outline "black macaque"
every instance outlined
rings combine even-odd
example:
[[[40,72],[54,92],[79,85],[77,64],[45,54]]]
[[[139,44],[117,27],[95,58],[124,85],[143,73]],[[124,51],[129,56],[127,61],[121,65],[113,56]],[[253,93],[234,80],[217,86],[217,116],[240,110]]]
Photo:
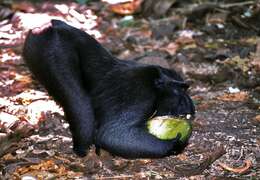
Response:
[[[175,71],[166,69],[158,66],[139,64],[132,61],[120,60],[114,57],[101,46],[96,40],[86,33],[67,24],[61,21],[53,20],[45,27],[31,30],[26,39],[24,46],[23,56],[29,68],[34,75],[43,85],[51,96],[63,107],[67,121],[69,122],[73,140],[73,148],[76,154],[80,156],[85,156],[89,147],[94,144],[97,149],[101,148],[106,150],[115,155],[121,156],[125,158],[159,158],[178,153],[178,149],[182,149],[185,145],[180,142],[178,137],[172,140],[161,140],[150,134],[146,129],[146,121],[155,111],[157,115],[179,115],[194,114],[195,112],[192,101],[186,92],[188,86],[183,80]]]

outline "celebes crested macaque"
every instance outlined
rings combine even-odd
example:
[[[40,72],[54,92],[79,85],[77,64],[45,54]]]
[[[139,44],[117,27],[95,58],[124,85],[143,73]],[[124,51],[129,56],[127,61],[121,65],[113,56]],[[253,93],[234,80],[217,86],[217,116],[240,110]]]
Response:
[[[52,20],[49,24],[40,28],[31,30],[28,35],[25,42],[23,56],[32,73],[47,90],[50,96],[62,106],[72,134],[74,151],[80,156],[86,155],[88,149],[93,143],[97,149],[101,148],[106,150],[113,154],[127,158],[158,158],[177,153],[179,149],[185,146],[185,143],[181,143],[178,137],[171,140],[161,140],[150,134],[146,128],[146,120],[156,111],[156,116],[169,115],[180,116],[178,115],[194,114],[195,111],[193,103],[186,91],[188,86],[178,74],[174,70],[170,70],[154,65],[149,65],[139,64],[132,61],[120,60],[114,57],[106,50],[93,38],[88,34],[61,21],[56,20]]]

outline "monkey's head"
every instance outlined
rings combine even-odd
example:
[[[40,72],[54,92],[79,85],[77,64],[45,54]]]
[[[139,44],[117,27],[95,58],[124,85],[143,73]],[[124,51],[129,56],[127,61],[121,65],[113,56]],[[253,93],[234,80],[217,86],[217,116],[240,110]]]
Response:
[[[158,101],[157,115],[163,115],[184,116],[191,115],[192,117],[195,113],[195,109],[194,104],[187,91],[189,87],[189,86],[178,73],[173,70],[169,70],[164,68],[159,68],[160,72],[159,71],[159,76],[160,77],[155,80],[155,85],[158,90],[159,94]]]

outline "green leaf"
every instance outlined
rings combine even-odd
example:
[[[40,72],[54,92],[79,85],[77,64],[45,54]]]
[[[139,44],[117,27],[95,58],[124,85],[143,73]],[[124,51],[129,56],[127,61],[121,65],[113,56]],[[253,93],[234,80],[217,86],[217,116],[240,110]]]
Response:
[[[85,4],[91,0],[76,0],[77,3],[81,4]]]

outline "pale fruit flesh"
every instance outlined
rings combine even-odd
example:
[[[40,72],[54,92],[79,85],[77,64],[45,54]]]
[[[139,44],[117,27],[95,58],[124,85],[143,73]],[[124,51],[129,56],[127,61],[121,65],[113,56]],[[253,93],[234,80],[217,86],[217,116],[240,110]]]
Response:
[[[170,140],[176,138],[180,133],[180,141],[185,142],[189,139],[190,136],[192,131],[192,127],[189,121],[183,118],[168,116],[157,116],[147,121],[147,126],[149,133],[153,135],[162,140]]]

